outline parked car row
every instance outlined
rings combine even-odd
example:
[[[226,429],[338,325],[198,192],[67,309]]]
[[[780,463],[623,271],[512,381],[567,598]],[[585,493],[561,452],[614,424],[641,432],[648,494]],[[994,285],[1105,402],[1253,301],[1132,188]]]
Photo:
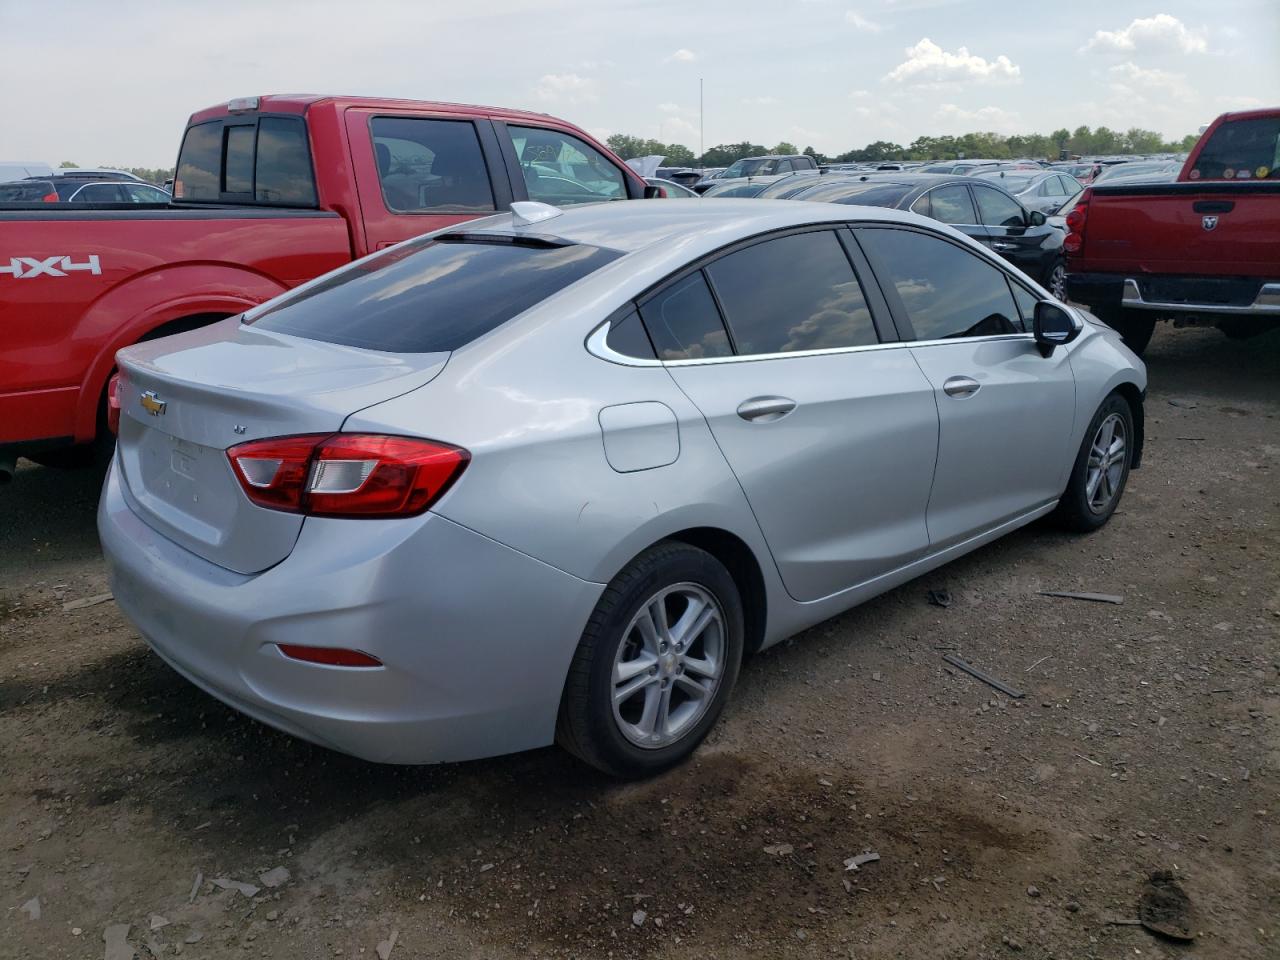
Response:
[[[39,176],[30,176],[14,181],[0,183],[0,204],[40,202],[45,203],[125,203],[168,204],[171,200],[170,192],[146,182],[131,173],[116,170],[75,168]]]

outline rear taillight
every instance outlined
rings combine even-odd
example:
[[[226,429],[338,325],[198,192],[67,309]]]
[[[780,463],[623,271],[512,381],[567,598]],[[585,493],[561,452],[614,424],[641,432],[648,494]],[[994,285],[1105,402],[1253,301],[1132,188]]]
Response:
[[[114,435],[118,435],[121,413],[121,405],[119,393],[121,382],[121,375],[117,372],[109,379],[106,392],[106,416],[108,429]]]
[[[1087,191],[1066,216],[1065,221],[1067,229],[1067,234],[1063,242],[1063,248],[1068,253],[1075,254],[1080,253],[1083,247],[1085,226],[1087,221],[1089,196]]]
[[[230,448],[226,453],[239,482],[250,500],[263,507],[306,515],[354,518],[412,516],[427,510],[453,483],[469,461],[469,452],[455,446],[407,437],[339,433],[302,435],[250,441]]]
[[[57,203],[60,199],[56,192],[52,192],[42,196],[42,202],[51,203]]]

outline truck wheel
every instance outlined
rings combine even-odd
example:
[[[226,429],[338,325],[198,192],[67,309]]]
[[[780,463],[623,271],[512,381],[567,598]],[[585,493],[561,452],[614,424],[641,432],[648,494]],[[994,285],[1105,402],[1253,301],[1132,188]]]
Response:
[[[713,555],[685,543],[665,540],[641,554],[608,584],[588,622],[567,675],[555,735],[560,745],[589,764],[615,777],[637,778],[655,775],[683,761],[699,745],[719,717],[738,674],[744,646],[744,618],[740,597],[730,573]]]
[[[1067,486],[1056,509],[1056,518],[1066,528],[1079,532],[1093,531],[1105,524],[1118,505],[1128,478],[1135,440],[1133,413],[1127,401],[1117,393],[1112,393],[1103,401],[1086,431]]]
[[[1092,309],[1095,315],[1113,329],[1120,333],[1126,346],[1138,356],[1142,356],[1152,337],[1156,320],[1152,317],[1137,315],[1120,307],[1099,308]]]

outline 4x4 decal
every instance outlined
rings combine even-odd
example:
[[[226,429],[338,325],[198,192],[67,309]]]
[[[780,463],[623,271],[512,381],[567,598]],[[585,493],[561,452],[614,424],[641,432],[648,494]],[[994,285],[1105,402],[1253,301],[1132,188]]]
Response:
[[[41,259],[29,257],[11,257],[8,266],[0,265],[0,274],[7,274],[17,279],[30,279],[40,276],[65,277],[71,272],[84,271],[94,275],[101,275],[99,255],[88,255],[83,263],[73,262],[71,256],[63,255]]]

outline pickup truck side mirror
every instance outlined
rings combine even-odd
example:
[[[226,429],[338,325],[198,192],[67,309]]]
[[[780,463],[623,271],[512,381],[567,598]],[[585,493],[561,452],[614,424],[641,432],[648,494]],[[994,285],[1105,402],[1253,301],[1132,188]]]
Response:
[[[1044,213],[1038,210],[1034,210],[1029,212],[1029,222],[1030,226],[1040,226],[1046,224],[1046,217]]]
[[[1080,334],[1082,326],[1068,310],[1054,301],[1043,300],[1036,303],[1033,316],[1033,331],[1035,341],[1043,358],[1051,356],[1058,345],[1064,345],[1071,342]]]

